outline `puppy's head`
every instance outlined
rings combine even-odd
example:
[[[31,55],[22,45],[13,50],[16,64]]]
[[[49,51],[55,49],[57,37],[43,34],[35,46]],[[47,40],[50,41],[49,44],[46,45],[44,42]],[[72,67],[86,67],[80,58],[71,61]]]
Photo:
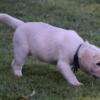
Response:
[[[82,70],[87,73],[93,76],[98,77],[100,78],[100,49],[95,46],[90,44],[87,42],[85,42],[80,49],[79,54],[79,62],[81,69]]]

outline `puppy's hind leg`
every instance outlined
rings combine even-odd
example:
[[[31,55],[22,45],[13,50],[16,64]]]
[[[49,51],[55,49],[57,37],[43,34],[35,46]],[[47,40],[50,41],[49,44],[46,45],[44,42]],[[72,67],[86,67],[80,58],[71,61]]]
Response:
[[[68,64],[64,61],[60,61],[62,60],[58,61],[57,66],[59,70],[62,74],[64,77],[70,84],[78,86],[83,84],[79,82],[74,74],[71,70],[70,65]]]
[[[14,49],[14,58],[11,65],[12,69],[12,70],[14,74],[15,75],[19,77],[23,76],[22,75],[22,67],[25,61],[25,59],[28,55],[28,48],[23,46],[15,48]]]

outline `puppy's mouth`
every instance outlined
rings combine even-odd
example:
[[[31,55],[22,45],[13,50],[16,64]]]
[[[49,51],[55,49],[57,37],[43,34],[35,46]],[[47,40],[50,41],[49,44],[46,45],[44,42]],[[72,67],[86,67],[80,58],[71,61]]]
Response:
[[[92,75],[95,79],[100,78],[100,76],[98,75]]]
[[[100,75],[93,71],[93,70],[91,71],[92,73],[91,74],[95,79],[100,78]]]

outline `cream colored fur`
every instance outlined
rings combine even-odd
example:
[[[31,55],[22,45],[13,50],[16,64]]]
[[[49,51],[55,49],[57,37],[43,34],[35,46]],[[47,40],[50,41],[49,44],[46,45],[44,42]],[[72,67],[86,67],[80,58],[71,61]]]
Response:
[[[42,22],[28,22],[26,23],[22,21],[12,17],[6,14],[0,13],[0,20],[6,23],[16,30],[14,34],[13,40],[14,52],[14,58],[12,62],[12,69],[15,75],[20,76],[22,76],[22,67],[24,63],[25,60],[29,54],[38,58],[43,61],[50,63],[57,63],[57,67],[64,77],[70,84],[75,85],[83,85],[77,79],[75,75],[72,71],[70,65],[73,64],[73,59],[76,51],[80,44],[83,44],[79,51],[79,62],[81,66],[81,69],[86,72],[91,74],[92,75],[100,77],[100,68],[96,69],[97,65],[96,64],[99,60],[100,62],[100,50],[96,47],[88,43],[83,41],[83,40],[76,32],[72,30],[68,30],[56,27],[53,26]],[[95,56],[95,61],[94,59]],[[97,58],[98,56],[98,60]]]

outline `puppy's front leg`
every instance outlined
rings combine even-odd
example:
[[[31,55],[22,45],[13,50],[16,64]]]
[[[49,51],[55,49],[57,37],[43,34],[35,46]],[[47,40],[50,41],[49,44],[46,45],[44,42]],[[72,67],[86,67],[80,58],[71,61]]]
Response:
[[[58,61],[57,66],[59,70],[65,78],[70,84],[78,86],[83,84],[79,82],[76,77],[72,71],[70,67],[70,65],[63,61]]]

